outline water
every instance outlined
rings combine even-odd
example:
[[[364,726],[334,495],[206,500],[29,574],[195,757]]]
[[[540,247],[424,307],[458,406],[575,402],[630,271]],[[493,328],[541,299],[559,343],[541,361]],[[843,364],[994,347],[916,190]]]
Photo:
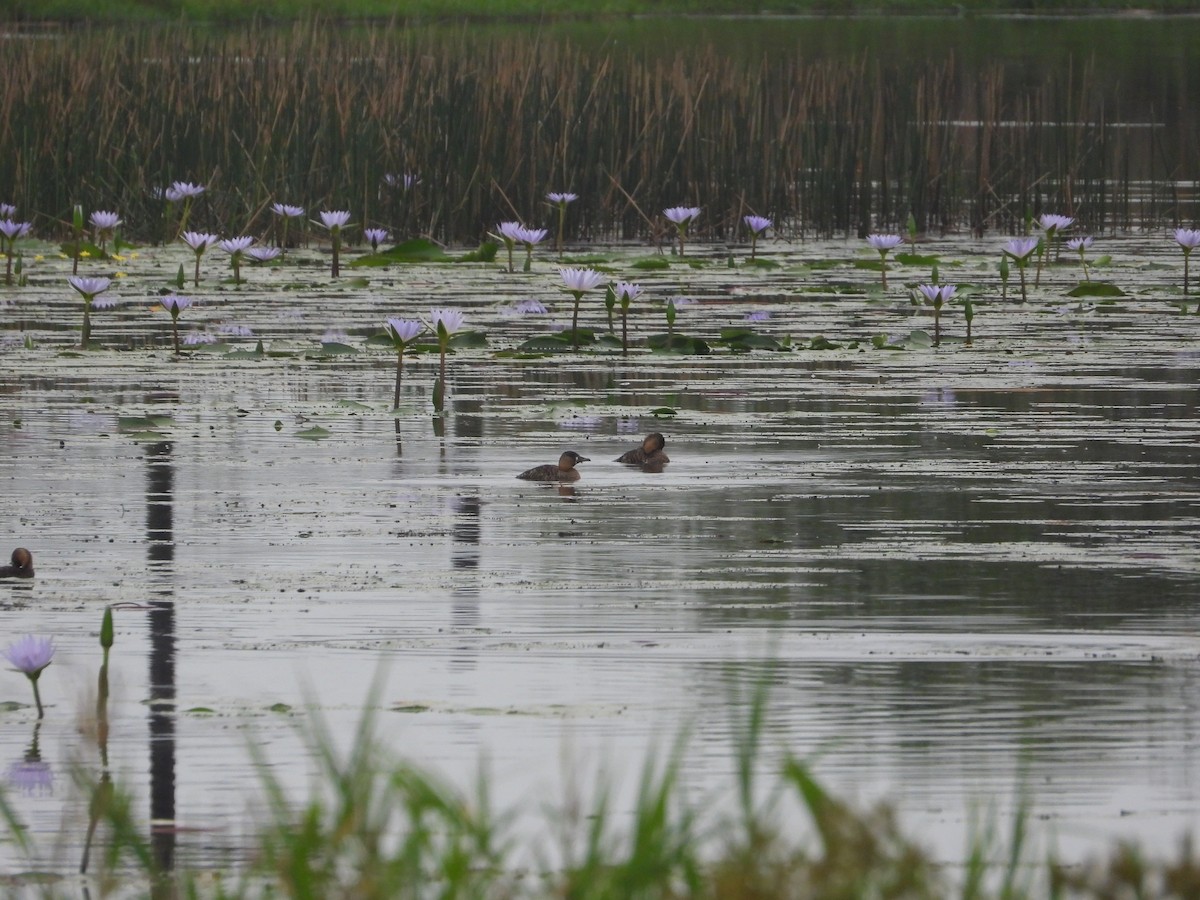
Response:
[[[1040,840],[1076,860],[1123,837],[1164,849],[1197,823],[1199,500],[1195,317],[1179,315],[1181,256],[1166,237],[1104,241],[1116,262],[1101,275],[1129,293],[1111,303],[1065,297],[1080,273],[1067,263],[1049,268],[1027,305],[999,302],[995,242],[933,242],[945,278],[981,285],[973,347],[963,346],[961,312],[946,313],[942,348],[876,351],[868,338],[932,325],[909,305],[905,287],[928,278],[926,267],[893,265],[885,294],[860,242],[766,246],[777,270],[728,269],[717,247],[708,266],[638,273],[650,299],[635,310],[634,335],[662,330],[664,298],[684,295],[677,329],[710,336],[765,308],[758,332],[801,342],[823,334],[841,349],[681,357],[593,353],[521,360],[492,356],[570,317],[547,258],[529,275],[503,276],[496,265],[396,267],[332,286],[315,251],[282,270],[249,270],[247,286],[220,285],[215,261],[182,320],[191,329],[231,322],[250,327],[273,355],[239,360],[212,354],[172,359],[166,313],[150,311],[157,288],[191,253],[144,249],[116,289],[122,305],[94,317],[101,352],[70,354],[80,311],[54,258],[31,268],[32,286],[5,291],[5,336],[30,335],[34,349],[6,343],[0,389],[7,541],[34,549],[37,580],[0,586],[9,634],[52,634],[61,649],[41,682],[48,716],[38,731],[28,707],[0,713],[0,765],[23,760],[35,736],[54,785],[13,798],[44,848],[37,865],[65,874],[78,864],[87,806],[71,787],[70,766],[101,767],[86,730],[99,661],[97,631],[104,606],[118,603],[108,763],[144,820],[165,819],[158,845],[182,867],[234,866],[249,854],[260,805],[250,743],[299,797],[315,768],[297,728],[311,705],[345,741],[378,678],[377,723],[394,751],[468,789],[481,764],[492,774],[497,805],[532,810],[592,784],[600,767],[632,779],[643,759],[689,729],[684,780],[695,793],[731,797],[734,741],[753,683],[767,676],[773,687],[767,765],[786,751],[807,758],[830,789],[864,804],[884,799],[941,859],[959,860],[973,822],[1030,804]],[[408,360],[400,413],[389,411],[395,357],[361,347],[386,315],[415,315],[445,303],[467,309],[468,327],[488,330],[491,348],[454,354],[445,422],[430,416],[435,354]],[[571,446],[591,459],[570,488],[521,482],[513,476]],[[612,462],[653,429],[666,433],[672,462],[658,475]],[[318,340],[328,327],[343,330],[360,353],[322,358]],[[551,304],[550,316],[511,316],[508,307],[526,296]],[[29,701],[24,680],[11,673],[0,682],[0,700]],[[169,414],[156,437],[121,417]],[[583,324],[601,327],[599,294],[583,299]],[[643,248],[612,248],[622,278]],[[296,436],[316,424],[330,432],[322,441]]]

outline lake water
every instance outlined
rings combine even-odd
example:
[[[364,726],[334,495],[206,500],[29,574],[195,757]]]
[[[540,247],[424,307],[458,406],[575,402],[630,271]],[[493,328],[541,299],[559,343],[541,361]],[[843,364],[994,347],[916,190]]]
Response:
[[[104,606],[117,604],[108,764],[144,818],[175,822],[158,839],[179,867],[231,866],[250,852],[259,781],[246,747],[257,744],[285,784],[303,796],[314,767],[297,728],[312,708],[345,740],[379,679],[377,726],[395,753],[468,789],[481,764],[491,772],[496,803],[532,816],[605,768],[631,784],[646,755],[689,729],[684,779],[696,794],[732,798],[733,744],[753,684],[771,679],[767,769],[786,751],[806,758],[829,789],[864,804],[884,799],[940,859],[959,860],[973,822],[1029,804],[1039,842],[1077,860],[1129,837],[1163,853],[1196,824],[1200,800],[1200,596],[1196,317],[1179,313],[1182,255],[1166,235],[1104,241],[1114,264],[1094,276],[1126,289],[1113,301],[1067,297],[1081,273],[1065,262],[1047,269],[1026,305],[1000,300],[997,241],[933,241],[944,280],[979,286],[974,346],[964,346],[961,310],[947,310],[941,348],[874,349],[869,337],[932,327],[905,287],[928,278],[928,265],[892,265],[885,293],[862,242],[765,245],[777,269],[726,268],[723,248],[699,248],[708,265],[635,272],[645,248],[601,248],[615,272],[648,287],[631,320],[635,338],[663,330],[665,298],[680,297],[678,331],[709,337],[738,324],[798,346],[821,334],[840,348],[694,356],[598,351],[523,359],[493,355],[569,321],[569,301],[547,256],[529,274],[503,275],[497,263],[357,270],[335,285],[315,249],[233,287],[214,258],[181,321],[189,330],[247,326],[271,356],[171,355],[167,314],[150,308],[188,250],[142,249],[115,288],[120,306],[93,315],[98,351],[74,354],[81,305],[64,282],[69,263],[51,258],[29,266],[30,286],[4,290],[0,415],[6,541],[34,550],[36,580],[0,584],[7,633],[53,635],[60,650],[41,682],[48,713],[39,731],[28,705],[0,712],[0,764],[20,763],[35,736],[54,783],[11,795],[42,847],[36,866],[65,874],[77,867],[87,808],[71,785],[71,766],[99,771],[96,747],[85,735],[99,663],[97,635]],[[399,414],[390,410],[395,355],[363,345],[386,316],[421,315],[441,304],[462,308],[490,346],[451,355],[446,418],[430,414],[436,353],[409,359]],[[513,476],[571,447],[591,459],[570,489],[519,481]],[[652,430],[665,432],[672,463],[656,474],[612,462]],[[0,700],[30,701],[23,677],[0,675]],[[320,339],[331,328],[358,353],[321,356]],[[602,328],[600,294],[584,297],[581,324]],[[512,315],[512,304],[531,297],[551,305],[547,316]],[[154,426],[127,417],[171,416]]]

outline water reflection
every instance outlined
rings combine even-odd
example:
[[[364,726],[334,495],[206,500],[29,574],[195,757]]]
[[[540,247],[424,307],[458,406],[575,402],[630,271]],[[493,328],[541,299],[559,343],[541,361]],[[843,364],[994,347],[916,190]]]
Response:
[[[454,575],[454,587],[452,596],[451,624],[454,629],[469,632],[477,628],[480,622],[480,585],[479,581],[480,547],[482,531],[480,517],[482,502],[478,495],[458,495],[450,502],[453,515],[451,565]],[[456,657],[458,662],[470,665],[471,661]]]
[[[158,872],[169,872],[173,869],[176,842],[176,645],[173,570],[175,555],[174,517],[174,467],[170,440],[147,445],[146,538],[148,561],[157,583],[150,601],[149,628],[149,703],[151,843]]]
[[[10,788],[22,794],[33,796],[47,796],[53,794],[54,786],[54,775],[50,765],[42,759],[39,741],[39,737],[42,719],[34,722],[30,742],[20,759],[10,764],[5,773],[5,781]]]

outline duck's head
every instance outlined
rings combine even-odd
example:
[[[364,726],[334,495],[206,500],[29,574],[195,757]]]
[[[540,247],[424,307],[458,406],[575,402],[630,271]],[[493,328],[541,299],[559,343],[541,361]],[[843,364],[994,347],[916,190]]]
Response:
[[[563,470],[568,471],[574,468],[578,463],[590,461],[589,458],[584,457],[572,450],[569,450],[562,453],[558,462],[558,467]]]
[[[650,454],[662,450],[665,445],[665,438],[661,433],[655,432],[647,435],[643,441],[642,446],[643,453]]]
[[[18,547],[11,553],[11,562],[13,567],[18,570],[25,571],[32,571],[33,565],[31,552],[27,549],[22,547]]]

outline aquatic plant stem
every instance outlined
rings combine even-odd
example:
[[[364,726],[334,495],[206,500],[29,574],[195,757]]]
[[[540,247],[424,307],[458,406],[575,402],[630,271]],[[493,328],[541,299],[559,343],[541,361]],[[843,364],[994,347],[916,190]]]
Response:
[[[38,719],[40,720],[44,718],[44,710],[42,702],[40,698],[40,693],[38,685],[38,681],[36,677],[31,677],[30,679],[32,686],[35,702],[38,712]]]
[[[397,362],[394,395],[393,410],[399,408],[402,381],[403,361],[403,350],[401,347],[397,354]]]
[[[572,350],[578,350],[579,343],[577,327],[579,307],[583,291],[570,291],[574,298],[571,330],[572,338]]]
[[[90,319],[90,309],[91,303],[90,298],[85,297],[84,304],[83,324],[81,334],[81,349],[87,350],[90,341],[91,328]]]

